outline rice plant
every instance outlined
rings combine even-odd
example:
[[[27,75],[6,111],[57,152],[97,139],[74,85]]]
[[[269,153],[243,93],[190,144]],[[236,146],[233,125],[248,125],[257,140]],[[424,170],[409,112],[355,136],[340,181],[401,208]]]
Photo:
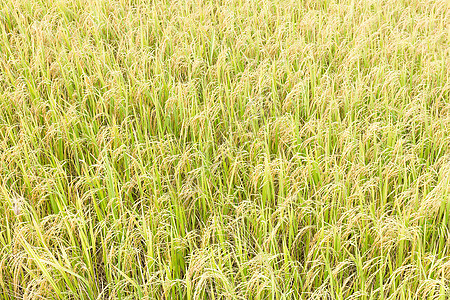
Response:
[[[450,299],[450,2],[443,0],[0,0],[0,299],[333,299]]]

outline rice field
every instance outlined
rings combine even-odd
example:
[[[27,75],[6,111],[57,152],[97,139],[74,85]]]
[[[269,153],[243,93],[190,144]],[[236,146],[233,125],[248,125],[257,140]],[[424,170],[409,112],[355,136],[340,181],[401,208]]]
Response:
[[[0,0],[0,299],[257,299],[450,299],[450,2],[439,0]]]

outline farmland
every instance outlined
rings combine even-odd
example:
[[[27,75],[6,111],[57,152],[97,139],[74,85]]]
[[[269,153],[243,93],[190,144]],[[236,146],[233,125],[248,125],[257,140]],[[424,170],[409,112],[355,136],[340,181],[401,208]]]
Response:
[[[0,299],[419,299],[449,299],[450,289],[450,10],[446,0],[176,0],[0,0]]]

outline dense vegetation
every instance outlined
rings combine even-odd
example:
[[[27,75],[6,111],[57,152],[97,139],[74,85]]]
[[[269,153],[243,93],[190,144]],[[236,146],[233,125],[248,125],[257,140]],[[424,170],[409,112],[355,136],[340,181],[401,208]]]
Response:
[[[0,299],[448,299],[450,295],[450,74],[449,9],[445,0],[101,0],[0,0]]]

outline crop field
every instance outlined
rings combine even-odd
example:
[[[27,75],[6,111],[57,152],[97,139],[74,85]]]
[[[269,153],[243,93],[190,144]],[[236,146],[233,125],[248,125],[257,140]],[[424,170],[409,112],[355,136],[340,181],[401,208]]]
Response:
[[[450,299],[450,2],[444,0],[9,0],[0,0],[0,299],[149,299],[278,299]]]

